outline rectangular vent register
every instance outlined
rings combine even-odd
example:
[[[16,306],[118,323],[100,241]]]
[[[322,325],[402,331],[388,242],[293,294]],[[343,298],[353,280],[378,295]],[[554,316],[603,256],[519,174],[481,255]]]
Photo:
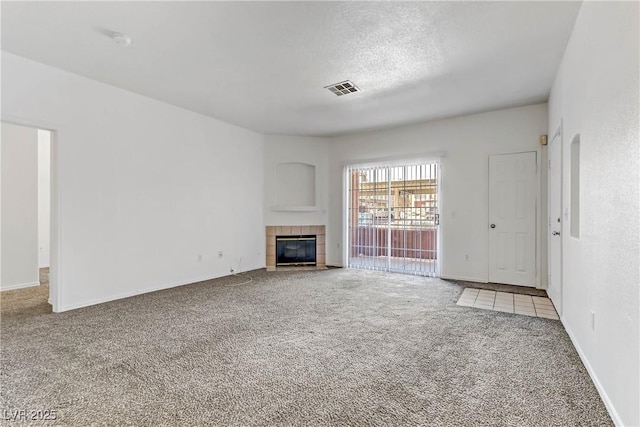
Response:
[[[340,96],[360,91],[358,87],[349,80],[346,80],[341,82],[324,87],[329,90],[336,95]]]

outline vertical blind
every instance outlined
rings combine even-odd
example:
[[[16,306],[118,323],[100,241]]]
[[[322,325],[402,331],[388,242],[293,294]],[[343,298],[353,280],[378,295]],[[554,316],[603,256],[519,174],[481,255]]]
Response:
[[[348,231],[348,268],[372,269],[428,276],[438,276],[438,237],[439,215],[438,205],[439,187],[439,166],[437,162],[423,164],[396,166],[350,166],[346,167],[348,194],[347,211]]]

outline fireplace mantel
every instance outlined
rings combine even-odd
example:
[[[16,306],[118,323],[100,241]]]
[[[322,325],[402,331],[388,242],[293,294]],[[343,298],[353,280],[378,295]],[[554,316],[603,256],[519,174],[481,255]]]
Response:
[[[281,225],[283,226],[266,226],[266,265],[267,271],[276,271],[276,236],[291,236],[312,235],[316,235],[316,260],[317,264],[316,268],[322,269],[326,269],[326,253],[325,244],[326,234],[324,225],[315,225],[293,226]],[[301,267],[285,267],[288,268],[303,268]]]

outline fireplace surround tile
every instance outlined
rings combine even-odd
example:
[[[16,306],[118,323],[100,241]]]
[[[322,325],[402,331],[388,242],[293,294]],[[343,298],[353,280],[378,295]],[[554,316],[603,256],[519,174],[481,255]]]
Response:
[[[271,257],[275,256],[276,250],[275,251],[276,246],[274,245],[272,245],[268,244],[266,250],[267,248],[266,255],[267,253],[267,257]]]
[[[284,226],[266,226],[266,263],[267,271],[276,271],[276,236],[309,235],[316,235],[316,261],[318,269],[326,269],[326,264],[325,231],[326,229],[324,225]],[[287,269],[295,268],[297,267],[283,267]]]

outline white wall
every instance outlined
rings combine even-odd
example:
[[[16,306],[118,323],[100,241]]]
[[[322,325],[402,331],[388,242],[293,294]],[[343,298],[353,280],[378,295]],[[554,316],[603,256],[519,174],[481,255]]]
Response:
[[[38,140],[38,264],[40,268],[49,267],[50,259],[50,167],[50,139],[51,135],[50,131],[44,130],[37,130]]]
[[[488,156],[494,154],[529,151],[536,151],[540,162],[541,149],[538,138],[547,132],[547,104],[529,106],[509,109],[383,130],[333,138],[331,149],[330,182],[330,229],[327,245],[327,264],[344,265],[342,246],[343,236],[342,223],[343,219],[342,178],[344,164],[377,159],[386,159],[430,157],[433,153],[446,153],[441,161],[442,179],[441,222],[442,249],[441,260],[441,276],[483,282],[488,281]],[[465,260],[464,254],[469,254],[469,261]]]
[[[554,131],[562,120],[563,126],[563,207],[570,208],[570,144],[575,134],[580,134],[580,239],[569,236],[568,211],[563,224],[563,322],[575,344],[618,425],[640,426],[640,295],[640,204],[639,79],[639,4],[635,2],[585,2],[579,14],[551,93],[549,104],[549,132]],[[591,326],[591,312],[595,312],[595,330]]]
[[[265,136],[264,161],[264,199],[265,225],[327,225],[328,220],[329,186],[329,154],[330,144],[327,138],[274,135]],[[312,211],[278,211],[273,209],[276,204],[276,165],[289,162],[299,162],[314,165],[316,172],[316,209]]]
[[[2,51],[2,119],[55,130],[53,144],[52,243],[51,266],[52,302],[54,310],[61,311],[145,292],[229,274],[229,263],[236,269],[241,257],[243,270],[264,267],[263,190],[263,136],[247,130],[7,53]],[[217,258],[217,251],[224,251],[224,258]]]
[[[1,152],[1,196],[2,200],[1,221],[1,268],[0,289],[4,290],[39,285],[38,260],[38,149],[37,129],[2,122]]]

